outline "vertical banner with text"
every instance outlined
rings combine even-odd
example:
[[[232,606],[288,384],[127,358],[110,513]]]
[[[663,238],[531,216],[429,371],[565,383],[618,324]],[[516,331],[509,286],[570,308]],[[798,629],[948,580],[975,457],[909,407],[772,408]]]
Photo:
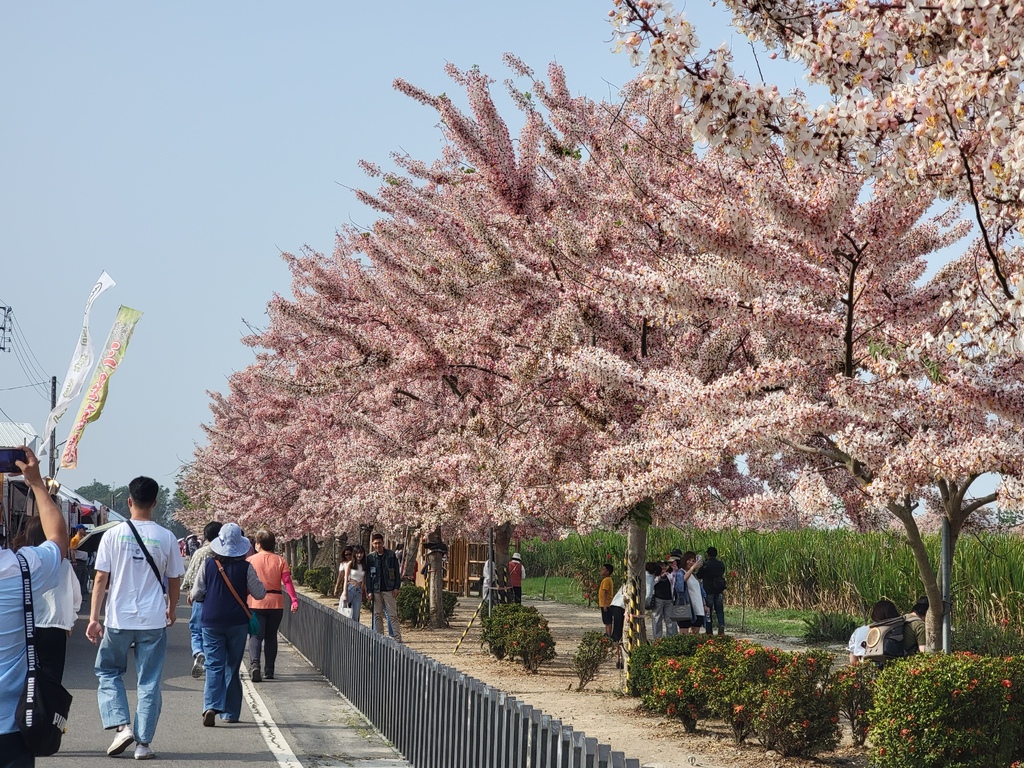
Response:
[[[63,384],[58,393],[57,401],[48,416],[40,444],[44,452],[48,449],[50,435],[67,410],[72,400],[81,392],[87,376],[94,363],[94,356],[90,331],[90,314],[93,302],[105,291],[117,284],[104,270],[90,292],[85,308],[83,326]]]
[[[121,362],[136,324],[142,315],[140,311],[122,305],[119,310],[76,417],[61,459],[61,468],[72,469],[77,466],[78,445],[87,424],[97,420],[101,414],[107,396],[109,380]]]

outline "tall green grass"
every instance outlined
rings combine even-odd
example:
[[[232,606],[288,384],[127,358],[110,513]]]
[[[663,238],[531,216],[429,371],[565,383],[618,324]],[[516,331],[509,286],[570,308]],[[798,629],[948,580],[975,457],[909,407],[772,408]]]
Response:
[[[734,607],[742,602],[754,608],[811,610],[864,616],[873,602],[886,597],[907,611],[923,591],[915,561],[907,543],[896,533],[858,533],[842,530],[809,530],[774,532],[650,529],[647,559],[662,560],[673,548],[701,552],[714,545],[727,568],[728,600]],[[1015,535],[985,534],[961,537],[954,557],[952,591],[957,618],[1024,626],[1024,539]],[[554,541],[530,540],[519,543],[529,576],[560,576],[575,580],[597,573],[602,562],[610,561],[621,567],[625,548],[625,536],[612,532],[601,532]],[[925,543],[937,569],[939,540],[930,536]]]

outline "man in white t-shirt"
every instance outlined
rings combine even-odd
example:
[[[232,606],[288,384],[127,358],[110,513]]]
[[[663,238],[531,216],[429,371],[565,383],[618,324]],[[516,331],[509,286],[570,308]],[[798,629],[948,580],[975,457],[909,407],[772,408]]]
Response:
[[[98,701],[103,728],[118,730],[106,754],[119,755],[134,741],[138,743],[134,755],[137,760],[153,758],[151,746],[162,704],[161,679],[166,652],[167,628],[174,623],[184,566],[176,536],[150,518],[160,490],[156,480],[139,476],[130,482],[128,504],[132,519],[105,532],[98,547],[90,620],[86,633],[88,639],[99,646],[94,669],[99,680]],[[128,648],[133,645],[138,683],[138,705],[132,730],[128,701],[122,677],[127,665]],[[109,585],[104,625],[99,622],[100,610]]]

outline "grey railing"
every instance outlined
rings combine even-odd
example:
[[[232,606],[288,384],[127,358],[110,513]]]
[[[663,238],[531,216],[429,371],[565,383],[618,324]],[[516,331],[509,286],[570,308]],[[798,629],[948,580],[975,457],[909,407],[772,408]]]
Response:
[[[463,673],[342,617],[337,611],[300,594],[301,608],[295,615],[285,610],[280,632],[417,768],[640,768],[639,761],[623,755],[534,708]]]

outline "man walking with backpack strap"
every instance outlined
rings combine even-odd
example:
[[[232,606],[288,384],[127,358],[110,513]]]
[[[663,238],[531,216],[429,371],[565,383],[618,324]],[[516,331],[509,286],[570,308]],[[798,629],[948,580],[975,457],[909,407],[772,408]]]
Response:
[[[132,519],[105,532],[98,548],[90,620],[86,633],[88,639],[99,646],[94,669],[99,680],[98,701],[103,728],[117,731],[106,754],[119,755],[136,741],[135,760],[154,758],[150,744],[154,735],[162,704],[161,679],[166,652],[167,628],[175,622],[180,583],[184,568],[176,536],[150,518],[160,489],[156,481],[147,477],[136,477],[129,485],[128,504]],[[133,731],[123,679],[129,649],[133,644],[138,684],[138,700]],[[100,611],[106,594],[105,626],[100,623]]]

